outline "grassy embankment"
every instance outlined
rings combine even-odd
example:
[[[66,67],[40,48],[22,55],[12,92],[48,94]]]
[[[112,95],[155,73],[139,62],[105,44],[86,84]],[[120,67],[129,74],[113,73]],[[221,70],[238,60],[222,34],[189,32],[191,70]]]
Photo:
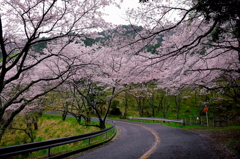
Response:
[[[44,114],[39,118],[38,125],[38,130],[33,131],[34,135],[34,139],[35,138],[34,142],[43,141],[53,139],[82,134],[93,132],[99,130],[99,128],[95,127],[91,127],[83,126],[79,125],[75,119],[69,117],[64,121],[61,120],[61,116],[45,114]],[[79,149],[88,147],[92,145],[106,141],[106,138],[105,133],[104,135],[97,137],[91,139],[91,143],[89,146],[88,141],[89,140],[85,140],[73,143],[55,147],[51,148],[51,155],[56,155],[58,154],[76,150]],[[29,137],[21,130],[15,130],[9,129],[6,133],[3,138],[0,146],[3,147],[22,144],[29,142]],[[36,158],[36,156],[40,158],[45,157],[48,150],[44,149],[43,150],[37,151],[34,152],[29,155],[28,158]],[[108,134],[108,138],[114,135],[115,134],[111,130]],[[17,124],[23,128],[24,128],[23,123],[19,122],[20,121],[19,119]],[[25,156],[19,156],[16,158],[25,158]],[[112,125],[107,124],[107,128],[108,127]]]

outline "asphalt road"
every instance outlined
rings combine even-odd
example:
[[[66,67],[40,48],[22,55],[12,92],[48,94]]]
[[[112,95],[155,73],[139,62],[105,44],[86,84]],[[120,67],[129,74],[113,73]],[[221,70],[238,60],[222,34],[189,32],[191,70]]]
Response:
[[[136,159],[140,158],[145,159],[193,159],[217,159],[221,157],[213,150],[211,146],[211,142],[205,137],[195,133],[189,131],[171,127],[165,126],[158,124],[153,124],[136,122],[120,121],[116,121],[116,125],[118,129],[119,133],[114,141],[110,143],[93,150],[89,152],[78,155],[77,159]]]

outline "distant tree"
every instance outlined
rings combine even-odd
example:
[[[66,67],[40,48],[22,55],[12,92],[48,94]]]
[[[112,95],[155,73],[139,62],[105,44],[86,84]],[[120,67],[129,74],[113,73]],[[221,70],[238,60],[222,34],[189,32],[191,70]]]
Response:
[[[135,99],[137,106],[136,106],[139,112],[139,116],[141,116],[141,118],[144,114],[144,109],[147,97],[146,92],[147,94],[147,88],[142,85],[141,86],[140,85],[138,89],[138,87],[134,89],[132,89],[130,95]]]
[[[47,48],[47,42],[47,38],[42,37],[44,38],[42,38],[43,41],[39,43],[38,43],[35,45],[33,45],[33,51],[37,53],[43,54],[44,53],[43,50]],[[46,41],[44,41],[45,39]]]

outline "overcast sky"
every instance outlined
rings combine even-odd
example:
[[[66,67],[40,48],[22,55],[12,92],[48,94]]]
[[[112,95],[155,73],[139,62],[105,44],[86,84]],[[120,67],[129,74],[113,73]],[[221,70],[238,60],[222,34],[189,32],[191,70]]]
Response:
[[[124,20],[124,13],[127,9],[128,8],[133,8],[138,6],[139,4],[139,0],[124,0],[122,4],[121,5],[121,9],[118,8],[113,6],[106,7],[105,11],[110,15],[106,17],[105,16],[106,21],[111,22],[115,24],[127,24],[129,23]]]

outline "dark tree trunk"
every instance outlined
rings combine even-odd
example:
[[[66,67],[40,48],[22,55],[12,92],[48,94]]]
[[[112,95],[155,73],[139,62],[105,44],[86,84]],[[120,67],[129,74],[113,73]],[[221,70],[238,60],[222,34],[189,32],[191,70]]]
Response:
[[[81,124],[81,115],[77,115],[76,118],[77,121],[80,126]]]
[[[106,128],[105,125],[105,121],[104,120],[100,120],[99,123],[99,127],[101,130]]]
[[[66,120],[67,112],[65,110],[62,115],[62,120],[65,121]]]
[[[152,111],[152,117],[153,119],[155,115],[154,104],[151,109]]]
[[[34,130],[38,130],[38,123],[34,123]]]

